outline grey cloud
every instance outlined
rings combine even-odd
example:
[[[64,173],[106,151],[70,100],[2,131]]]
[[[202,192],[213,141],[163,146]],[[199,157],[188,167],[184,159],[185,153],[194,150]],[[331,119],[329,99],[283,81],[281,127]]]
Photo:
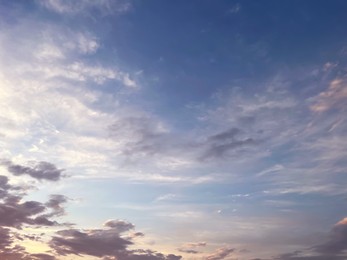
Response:
[[[0,226],[13,227],[19,228],[23,223],[30,224],[34,224],[36,220],[31,218],[31,217],[43,212],[45,208],[40,202],[32,201],[28,201],[23,203],[6,203],[0,204]]]
[[[88,255],[98,257],[102,257],[105,259],[140,260],[178,260],[182,257],[173,255],[165,255],[149,250],[129,250],[127,246],[134,245],[130,237],[126,238],[121,236],[122,234],[134,228],[134,225],[128,222],[116,220],[109,220],[104,225],[105,229],[92,229],[83,231],[75,229],[62,230],[57,232],[55,237],[54,235],[49,243],[49,244],[58,254],[64,256],[72,254],[77,255]]]
[[[89,230],[84,232],[75,229],[71,229],[67,230],[58,231],[57,234],[59,236],[54,236],[50,242],[50,246],[60,255],[66,255],[71,254],[80,255],[82,254],[100,257],[111,255],[116,255],[125,250],[127,246],[133,243],[120,237],[118,232],[111,229],[104,230],[100,229]]]
[[[198,251],[193,249],[180,248],[177,250],[183,253],[193,254],[197,254],[201,252]]]
[[[54,256],[47,254],[32,254],[29,256],[33,257],[38,260],[55,260],[58,259]]]
[[[223,141],[231,139],[234,139],[239,132],[240,134],[240,129],[236,128],[232,128],[230,129],[225,131],[211,136],[210,135],[209,140],[218,141]]]
[[[18,245],[11,246],[14,242],[14,238],[18,236],[8,228],[6,228],[0,227],[0,259],[9,260],[53,260],[57,259],[53,256],[48,254],[31,254],[25,251],[25,248],[22,247]]]
[[[140,232],[133,232],[135,233],[131,233],[130,236],[132,238],[139,237],[143,237],[144,235],[144,233]]]
[[[45,205],[47,208],[51,208],[53,210],[52,213],[49,214],[49,216],[61,216],[65,214],[65,210],[63,206],[61,205],[67,202],[67,197],[63,195],[55,194],[52,195],[50,195],[50,197],[49,201],[45,203]]]
[[[322,254],[335,255],[337,255],[341,253],[345,250],[347,250],[347,217],[339,222],[332,228],[329,239],[327,242],[316,247],[315,248],[316,251]]]
[[[204,145],[205,146],[205,150],[200,158],[203,160],[207,159],[220,158],[227,156],[230,151],[247,146],[254,145],[257,143],[253,138],[249,138],[238,140],[235,139],[235,137],[238,132],[235,128],[222,133],[215,135],[211,136]]]
[[[271,260],[344,260],[347,258],[343,256],[329,255],[322,255],[304,256],[299,256],[293,255],[290,253],[286,254],[284,254],[280,256],[274,258]],[[261,260],[267,260],[265,259],[258,259]],[[257,260],[256,258],[255,260]]]
[[[8,195],[8,190],[12,189],[12,186],[8,184],[8,177],[6,176],[2,176],[1,174],[0,179],[0,198],[3,198],[8,197],[9,193]]]
[[[347,255],[345,254],[345,250],[347,250],[347,217],[335,224],[331,231],[329,239],[324,243],[309,249],[311,255],[305,255],[303,251],[296,251],[289,253],[281,254],[271,259],[276,260],[339,260],[346,259]]]
[[[65,197],[61,195],[53,195],[47,203],[43,203],[35,201],[23,201],[25,193],[23,193],[22,187],[10,185],[6,176],[0,176],[0,188],[1,192],[0,205],[0,227],[11,227],[20,229],[23,224],[38,226],[54,226],[59,225],[59,223],[48,218],[61,215],[64,210],[60,204],[66,201]],[[45,212],[51,208],[51,212],[45,214]]]
[[[2,250],[7,247],[12,243],[11,239],[12,239],[10,235],[10,230],[7,228],[0,227],[0,250]]]
[[[257,144],[253,138],[245,138],[240,135],[242,131],[238,128],[231,128],[226,130],[206,137],[204,141],[196,140],[189,141],[184,139],[183,136],[176,136],[166,131],[162,124],[152,118],[138,116],[140,117],[127,117],[120,119],[109,127],[110,136],[117,142],[123,145],[122,151],[124,155],[129,156],[141,155],[150,156],[161,154],[184,154],[188,157],[192,157],[196,160],[203,161],[207,159],[221,159],[229,155],[230,152],[238,149]]]
[[[124,148],[122,152],[126,155],[142,154],[149,155],[153,155],[163,151],[167,149],[165,146],[167,139],[166,132],[162,125],[151,118],[143,116],[144,117],[127,117],[120,119],[109,127],[109,132],[111,137],[118,141],[123,141]]]
[[[122,233],[128,231],[132,229],[134,229],[135,226],[132,223],[121,220],[109,220],[105,222],[104,225],[106,227],[112,228],[113,230],[119,232],[117,233]]]
[[[206,255],[206,260],[219,260],[224,259],[228,256],[233,252],[236,250],[233,248],[225,247],[224,247],[217,249],[215,252],[207,256]]]
[[[0,163],[8,168],[6,169],[11,173],[16,176],[24,175],[28,175],[32,177],[33,178],[40,180],[57,181],[63,176],[62,171],[63,173],[64,169],[58,169],[54,164],[47,162],[42,161],[40,162],[36,162],[31,166],[23,166],[18,164],[14,164],[13,162],[6,160],[4,160]]]

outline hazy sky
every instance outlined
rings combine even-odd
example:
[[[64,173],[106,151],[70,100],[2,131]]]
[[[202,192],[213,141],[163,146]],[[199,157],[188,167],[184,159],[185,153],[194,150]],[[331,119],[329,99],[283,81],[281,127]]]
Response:
[[[251,0],[0,0],[0,260],[77,260],[81,259],[124,260],[276,260],[347,260],[347,0]]]

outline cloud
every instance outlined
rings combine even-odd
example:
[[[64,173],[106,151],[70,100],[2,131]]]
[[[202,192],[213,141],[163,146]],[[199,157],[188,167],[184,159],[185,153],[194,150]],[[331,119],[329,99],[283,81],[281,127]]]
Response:
[[[0,259],[12,260],[53,260],[57,258],[49,254],[42,253],[38,254],[31,254],[24,248],[14,243],[19,241],[22,242],[26,239],[38,241],[38,237],[29,235],[25,233],[19,233],[24,225],[34,227],[60,225],[55,221],[50,221],[47,216],[39,215],[47,210],[44,203],[33,201],[23,201],[21,186],[13,186],[8,183],[8,178],[5,176],[0,176],[1,183],[0,187],[3,191],[0,201]]]
[[[193,249],[183,248],[178,248],[178,251],[183,253],[192,254],[197,254],[201,252],[198,251]]]
[[[120,237],[118,232],[112,229],[103,230],[99,229],[85,231],[85,232],[74,229],[68,230],[57,231],[57,236],[53,236],[52,240],[50,242],[50,246],[60,255],[64,256],[70,254],[80,255],[82,254],[95,256],[100,257],[111,255],[116,255],[125,250],[127,246],[133,243],[129,241]]]
[[[224,131],[207,137],[207,140],[201,144],[203,148],[202,151],[203,155],[199,158],[202,160],[209,159],[222,159],[228,156],[230,151],[238,150],[240,148],[251,145],[255,145],[256,141],[253,138],[237,139],[237,135],[242,131],[238,128],[231,128]]]
[[[54,260],[58,259],[54,256],[47,254],[31,254],[30,257],[34,258],[32,259],[43,260]]]
[[[178,251],[189,254],[195,254],[202,253],[196,249],[198,248],[205,247],[207,243],[205,242],[194,242],[196,243],[191,242],[193,243],[189,243],[183,244],[179,249],[178,247]]]
[[[50,220],[49,218],[61,215],[64,211],[60,203],[65,203],[64,196],[60,195],[54,195],[47,203],[43,203],[36,201],[23,201],[23,190],[25,189],[18,186],[13,186],[8,184],[8,178],[5,176],[0,176],[1,183],[2,195],[0,205],[0,227],[11,227],[19,229],[25,224],[35,226],[57,226],[60,224],[58,222]],[[51,208],[52,212],[48,213],[44,213]]]
[[[129,260],[141,259],[156,260],[166,260],[181,259],[181,256],[169,255],[165,255],[149,250],[140,250],[142,249],[132,250],[128,249],[129,246],[134,244],[132,241],[133,236],[124,237],[124,233],[134,228],[134,225],[128,222],[117,220],[110,220],[104,223],[104,229],[91,229],[82,231],[75,229],[62,230],[57,232],[55,236],[53,236],[49,244],[58,254],[63,256],[72,254],[77,255],[86,255],[109,258],[115,257],[116,259]]]
[[[341,253],[345,250],[347,250],[347,218],[343,219],[337,223],[335,225],[331,231],[330,237],[328,241],[325,243],[320,245],[315,248],[317,252],[324,254],[335,255],[337,255]]]
[[[65,208],[61,205],[68,201],[68,199],[66,196],[57,194],[52,194],[54,195],[50,195],[50,199],[45,204],[46,207],[52,209],[52,212],[49,214],[44,216],[46,217],[61,216],[65,214]]]
[[[212,158],[216,159],[215,158],[219,159],[227,157],[228,153],[231,151],[238,150],[236,149],[251,145],[255,145],[256,141],[255,140],[251,138],[246,138],[248,139],[234,141],[223,143],[211,143],[204,153],[200,158],[203,160]]]
[[[258,143],[252,138],[243,138],[242,135],[239,137],[241,130],[237,128],[231,128],[214,134],[202,136],[195,136],[188,140],[187,136],[172,133],[169,128],[160,120],[150,116],[145,115],[141,116],[136,116],[119,118],[115,123],[109,126],[109,132],[111,137],[115,140],[122,150],[123,155],[131,157],[150,157],[155,158],[155,156],[160,155],[161,159],[166,158],[173,158],[178,162],[182,159],[191,162],[187,165],[197,162],[212,160],[222,160],[231,155],[231,153],[236,154],[241,150],[251,146],[254,146]]]
[[[40,162],[30,162],[28,166],[23,166],[18,164],[14,164],[14,163],[8,160],[4,160],[0,162],[0,164],[5,166],[9,172],[16,176],[25,175],[27,175],[35,179],[40,180],[57,181],[61,179],[64,175],[61,173],[65,170],[63,169],[58,169],[54,164],[47,162],[42,161]]]
[[[229,9],[228,12],[228,13],[232,14],[236,14],[236,13],[240,12],[241,8],[241,5],[238,3],[236,4]]]
[[[205,242],[190,242],[192,243],[187,243],[183,245],[189,247],[195,247],[193,248],[198,247],[204,247],[208,244]]]
[[[138,154],[147,155],[154,155],[163,151],[167,149],[166,145],[167,139],[168,129],[159,121],[154,119],[147,116],[134,116],[130,117],[124,117],[117,120],[116,122],[109,126],[109,130],[110,136],[118,142],[122,142],[123,149],[123,153],[127,155],[134,155]]]
[[[128,231],[132,229],[134,229],[135,226],[132,223],[121,220],[109,220],[104,223],[104,227],[112,228],[112,230],[117,231],[115,232],[122,233]]]
[[[328,90],[323,91],[316,96],[311,98],[309,100],[312,104],[311,103],[310,109],[314,112],[325,112],[332,109],[342,109],[344,112],[347,108],[346,102],[347,98],[347,83],[345,79],[343,78],[339,78],[331,81],[327,89]]]
[[[90,12],[88,11],[97,10],[103,14],[120,13],[128,11],[131,5],[129,1],[119,0],[115,1],[109,0],[81,0],[77,2],[72,0],[38,0],[38,3],[48,9],[56,13],[72,15],[75,14],[84,14]]]
[[[344,256],[328,255],[313,255],[301,256],[297,253],[295,252],[293,253],[289,253],[280,255],[273,258],[271,259],[274,260],[344,260],[345,258]],[[265,259],[258,259],[261,260],[267,260]]]
[[[207,255],[205,259],[208,260],[219,260],[224,259],[236,250],[233,248],[227,247],[224,247],[217,249],[215,252],[209,255]]]
[[[346,259],[347,241],[347,218],[345,218],[340,221],[336,223],[330,232],[330,235],[327,241],[319,245],[304,250],[281,254],[271,259],[275,260],[328,260],[326,259],[333,260],[339,260]]]

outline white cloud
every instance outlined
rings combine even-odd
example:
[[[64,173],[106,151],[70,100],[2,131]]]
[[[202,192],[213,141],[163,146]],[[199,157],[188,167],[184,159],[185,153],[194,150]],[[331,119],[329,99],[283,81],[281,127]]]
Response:
[[[118,0],[114,1],[110,0],[81,0],[77,1],[69,0],[38,0],[38,3],[49,10],[56,12],[56,13],[72,15],[77,14],[86,14],[93,9],[99,10],[102,14],[121,13],[125,12],[129,10],[131,6],[129,1],[125,0]]]

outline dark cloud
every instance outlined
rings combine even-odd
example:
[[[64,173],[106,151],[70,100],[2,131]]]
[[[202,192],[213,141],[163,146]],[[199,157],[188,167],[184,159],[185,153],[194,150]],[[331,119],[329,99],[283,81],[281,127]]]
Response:
[[[42,161],[40,162],[32,162],[30,166],[23,166],[18,164],[14,164],[14,163],[8,160],[3,160],[2,159],[1,164],[5,166],[9,172],[16,176],[24,175],[28,175],[35,179],[40,180],[57,181],[61,179],[63,176],[62,171],[63,173],[64,169],[58,169],[54,164],[47,162]]]
[[[34,259],[41,260],[56,260],[58,259],[54,256],[47,254],[31,254],[30,256],[34,258]]]
[[[254,145],[257,143],[253,138],[247,138],[243,139],[239,138],[237,140],[237,136],[242,131],[237,128],[232,128],[225,131],[208,137],[206,141],[202,145],[204,151],[203,154],[200,158],[201,160],[217,158],[222,158],[228,155],[229,152],[245,146]]]
[[[238,141],[234,141],[229,143],[223,144],[214,144],[209,148],[207,150],[203,156],[201,157],[202,159],[213,158],[223,158],[229,151],[249,145],[253,145],[256,143],[254,139],[250,138],[246,138],[248,139]]]
[[[165,255],[149,250],[129,250],[128,246],[133,245],[131,236],[125,237],[123,233],[133,229],[135,225],[121,220],[109,220],[104,225],[104,229],[92,229],[83,231],[75,229],[62,230],[57,232],[55,237],[54,235],[49,244],[55,251],[59,255],[65,256],[70,254],[77,255],[88,255],[98,257],[104,257],[104,259],[140,260],[177,260],[182,258],[180,256],[170,255]]]
[[[54,226],[59,225],[58,222],[50,220],[49,218],[55,216],[60,213],[60,211],[56,212],[54,208],[52,212],[47,214],[43,214],[50,208],[43,203],[35,201],[26,201],[22,202],[23,197],[10,194],[7,195],[0,204],[0,227],[8,227],[21,228],[23,224],[31,225],[44,226]]]
[[[274,260],[345,260],[346,258],[345,256],[327,255],[320,255],[304,256],[294,255],[291,253],[287,253],[289,254],[284,254],[271,259]],[[268,260],[266,259],[258,259],[259,260]],[[256,259],[254,259],[254,260],[258,260]]]
[[[24,224],[35,224],[36,221],[39,221],[35,218],[31,218],[38,214],[44,212],[45,208],[43,204],[39,202],[33,201],[28,201],[21,203],[16,201],[12,202],[5,202],[0,204],[0,226],[5,227],[11,227],[20,228]]]
[[[227,140],[234,139],[238,133],[239,134],[241,132],[240,129],[236,128],[232,128],[230,129],[225,131],[211,136],[207,139],[214,141],[223,141],[223,142]]]
[[[330,233],[329,239],[324,243],[314,247],[310,251],[310,255],[305,254],[301,251],[297,251],[290,253],[282,254],[273,258],[273,260],[338,260],[347,259],[347,255],[344,250],[347,250],[347,218],[344,219],[335,224]]]
[[[65,203],[66,203],[68,199],[66,196],[57,194],[52,194],[54,195],[50,195],[50,197],[49,201],[45,203],[45,206],[48,208],[52,209],[52,213],[51,213],[45,216],[53,217],[51,216],[61,216],[65,214],[65,208],[61,205]]]
[[[27,252],[26,252],[25,248],[18,245],[11,246],[15,242],[15,238],[18,237],[17,234],[12,231],[8,228],[6,228],[0,227],[0,259],[3,260],[53,260],[57,259],[53,256],[48,254],[31,254]]]
[[[128,231],[132,229],[134,229],[135,226],[132,223],[121,220],[109,220],[104,223],[104,227],[112,228],[115,232],[122,233]]]
[[[62,225],[57,222],[49,218],[59,216],[65,212],[62,204],[66,202],[67,198],[61,195],[51,195],[50,199],[45,203],[34,201],[24,201],[28,191],[28,186],[18,186],[10,184],[8,177],[0,175],[0,259],[9,260],[52,260],[57,259],[53,255],[44,253],[36,254],[31,254],[23,247],[15,243],[22,243],[26,240],[36,241],[40,241],[43,234],[39,235],[30,235],[22,230],[22,226],[29,226],[35,228],[45,226],[57,226]],[[40,178],[56,179],[57,175],[55,175],[56,168],[50,164],[40,163],[32,168],[15,165],[8,161],[2,161],[1,164],[6,166],[10,172],[16,175],[27,174]]]
[[[132,238],[140,237],[144,237],[144,233],[140,232],[133,232],[135,233],[131,233],[130,236]]]
[[[48,202],[44,203],[36,201],[25,201],[24,197],[27,191],[26,187],[16,186],[10,184],[7,176],[0,176],[0,188],[1,192],[0,203],[0,259],[9,260],[48,260],[55,259],[55,257],[49,254],[36,254],[32,255],[26,251],[26,249],[13,243],[17,242],[21,242],[25,240],[40,241],[41,237],[40,236],[27,234],[22,231],[21,230],[23,226],[30,226],[35,228],[45,226],[58,226],[62,224],[50,219],[50,217],[59,216],[64,210],[62,207],[62,203],[66,202],[66,197],[59,195],[53,195]]]
[[[10,185],[9,185],[8,181],[9,181],[7,176],[4,176],[0,175],[0,199],[3,198],[8,198],[9,194],[8,191],[12,189],[14,188]]]
[[[0,249],[2,250],[7,247],[12,243],[12,239],[10,235],[10,230],[7,228],[0,227]]]
[[[121,119],[120,119],[109,127],[109,132],[111,137],[124,142],[124,148],[123,153],[128,156],[136,154],[153,155],[158,153],[165,149],[166,137],[166,133],[162,126],[157,122],[153,119],[148,117],[126,117]]]
[[[197,254],[201,252],[198,251],[193,249],[182,248],[180,248],[177,250],[183,253],[193,254]]]
[[[316,251],[322,254],[335,255],[337,255],[341,253],[345,250],[347,250],[347,218],[344,218],[344,219],[337,223],[332,229],[330,235],[329,240],[325,243],[316,247],[315,248]]]
[[[54,236],[50,242],[50,246],[60,255],[67,255],[71,254],[80,255],[82,254],[100,257],[111,255],[116,255],[125,250],[127,246],[133,243],[120,237],[118,232],[111,229],[98,229],[88,230],[83,232],[75,229],[71,229],[67,230],[57,231],[57,236]]]

